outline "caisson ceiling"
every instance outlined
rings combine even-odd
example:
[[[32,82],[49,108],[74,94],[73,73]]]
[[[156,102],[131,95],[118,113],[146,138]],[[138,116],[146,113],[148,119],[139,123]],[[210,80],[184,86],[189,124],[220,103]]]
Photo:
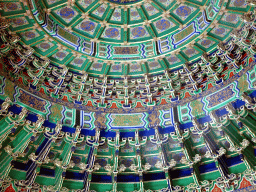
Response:
[[[0,191],[9,192],[87,192],[144,192],[182,192],[219,192],[249,190],[256,191],[256,79],[255,74],[256,32],[254,0],[64,0],[0,0],[0,7]]]

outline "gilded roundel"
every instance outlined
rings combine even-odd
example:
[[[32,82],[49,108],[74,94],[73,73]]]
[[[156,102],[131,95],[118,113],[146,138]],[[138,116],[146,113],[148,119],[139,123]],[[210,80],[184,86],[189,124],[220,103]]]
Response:
[[[22,25],[26,22],[22,19],[20,18],[15,18],[13,21],[14,24],[18,25]]]
[[[6,4],[6,8],[9,10],[14,11],[18,9],[18,7],[16,3],[10,2]]]
[[[195,49],[191,48],[189,50],[188,48],[185,52],[185,54],[190,55],[196,54],[195,53]]]
[[[138,16],[139,13],[136,11],[132,11],[131,14],[131,16],[135,17]]]
[[[56,55],[57,57],[62,58],[66,57],[66,54],[63,52],[57,52]]]
[[[89,21],[84,21],[86,22],[82,22],[81,25],[81,29],[85,31],[91,31],[95,28],[95,24],[93,22]]]
[[[159,63],[156,61],[151,62],[149,63],[149,67],[152,69],[158,68],[159,67]]]
[[[243,5],[244,5],[245,1],[246,0],[235,0],[234,3],[235,6],[240,7]]]
[[[64,7],[66,8],[62,8],[60,11],[60,16],[66,19],[68,19],[72,18],[75,14],[75,12],[73,11],[74,10],[68,7]]]
[[[226,30],[224,29],[226,28],[219,27],[221,28],[217,28],[215,31],[215,34],[219,35],[224,34]]]
[[[151,5],[147,7],[146,10],[149,11],[149,12],[154,10],[154,7]]]
[[[120,13],[116,11],[116,12],[113,13],[113,16],[116,17],[120,17],[121,15],[121,13]]]
[[[95,63],[94,65],[93,63],[93,68],[98,69],[102,68],[102,64],[100,63]]]
[[[156,26],[159,30],[165,30],[169,28],[170,26],[170,22],[169,21],[165,19],[160,19],[162,20],[157,21]]]
[[[168,59],[167,59],[170,63],[174,63],[178,61],[178,58],[175,56],[170,56],[172,57],[168,57]]]
[[[50,44],[44,42],[40,44],[40,47],[43,49],[49,49],[50,48]]]
[[[130,67],[131,70],[138,70],[140,67],[140,65],[136,64],[132,65]]]
[[[211,43],[211,41],[207,39],[205,41],[204,39],[201,43],[202,46],[206,47],[210,45]]]
[[[84,3],[87,4],[91,4],[92,2],[92,0],[84,0]]]
[[[159,2],[164,3],[168,2],[166,1],[168,0],[159,0]]]
[[[119,33],[118,29],[114,28],[110,28],[106,30],[105,35],[108,37],[113,38],[118,37]]]
[[[106,9],[104,7],[100,7],[96,10],[100,13],[104,13]]]
[[[146,33],[145,29],[142,27],[137,27],[133,29],[132,30],[132,35],[135,37],[143,37]]]
[[[182,17],[186,17],[187,16],[191,13],[191,9],[187,6],[183,6],[179,7],[176,11],[177,15]]]
[[[24,34],[27,38],[31,38],[29,39],[35,38],[35,36],[36,36],[34,32],[30,31],[26,31]]]
[[[83,64],[83,60],[78,58],[76,58],[73,62],[78,65],[79,65]]]
[[[226,19],[227,22],[232,22],[236,20],[237,19],[237,15],[235,14],[231,14],[227,16]]]
[[[113,65],[112,68],[114,71],[119,71],[121,68],[121,66],[119,65]]]

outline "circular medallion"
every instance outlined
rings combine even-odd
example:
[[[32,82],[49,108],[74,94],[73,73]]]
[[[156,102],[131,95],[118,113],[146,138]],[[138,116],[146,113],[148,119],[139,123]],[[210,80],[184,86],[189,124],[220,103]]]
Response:
[[[81,25],[81,29],[85,31],[91,31],[95,28],[95,24],[93,22],[89,21],[84,21],[86,22],[82,22]]]
[[[41,48],[45,49],[49,49],[50,47],[50,45],[49,44],[44,42],[45,43],[41,43],[40,46]]]
[[[136,27],[132,29],[132,35],[135,37],[143,37],[146,33],[145,29],[142,27]]]
[[[75,58],[73,62],[78,65],[79,65],[83,64],[83,60],[78,58],[76,58],[76,60]]]
[[[187,49],[185,52],[186,55],[191,55],[195,53],[195,49],[191,48],[192,49]]]
[[[35,38],[35,33],[30,31],[26,31],[24,34],[27,38],[31,38],[29,39]]]
[[[113,16],[116,17],[120,17],[122,15],[118,12],[114,12]]]
[[[56,55],[57,57],[62,58],[66,57],[66,54],[63,52],[57,52]]]
[[[132,11],[131,14],[131,16],[135,17],[139,15],[137,11]]]
[[[191,9],[189,7],[185,6],[183,6],[179,7],[176,11],[177,15],[182,17],[186,17],[187,16],[191,13]]]
[[[209,46],[211,43],[211,41],[207,39],[205,41],[204,39],[201,43],[202,46]]]
[[[107,37],[114,38],[118,36],[119,34],[119,33],[118,29],[114,28],[110,28],[106,30],[105,34]]]
[[[13,20],[13,23],[17,25],[23,25],[25,23],[23,19],[19,18],[17,18]]]
[[[245,0],[235,0],[234,3],[235,6],[237,7],[241,7],[243,4],[244,6]]]
[[[92,0],[84,0],[84,3],[87,4],[91,4],[92,2]]]
[[[97,9],[99,13],[104,13],[105,12],[105,8],[104,7],[100,7]]]
[[[146,10],[149,11],[149,12],[154,10],[154,7],[151,5],[147,7]]]
[[[168,2],[166,1],[168,0],[159,0],[159,2],[164,3]]]
[[[18,9],[18,7],[16,3],[10,2],[6,4],[6,8],[9,10],[14,11]]]
[[[116,71],[120,70],[121,68],[121,66],[119,65],[112,65],[112,69]]]
[[[93,68],[98,69],[102,68],[102,64],[100,63],[95,63],[94,65],[93,63]]]
[[[73,17],[75,13],[71,8],[67,7],[63,8],[60,10],[60,16],[65,19],[69,19]]]
[[[231,14],[227,16],[226,19],[227,22],[232,22],[236,20],[237,19],[237,15],[235,14]]]
[[[170,22],[168,20],[162,19],[158,21],[157,20],[156,27],[160,30],[165,30],[169,28],[170,26]]]
[[[154,68],[159,66],[159,63],[155,61],[154,62],[150,62],[149,65],[151,68]]]
[[[220,35],[224,33],[225,33],[225,29],[223,28],[218,28],[215,30],[215,34]]]
[[[174,56],[171,56],[170,58],[169,56],[167,60],[171,63],[174,63],[175,62],[179,59],[178,58]]]
[[[130,69],[133,70],[138,70],[140,67],[140,65],[136,64],[134,64],[130,66]]]

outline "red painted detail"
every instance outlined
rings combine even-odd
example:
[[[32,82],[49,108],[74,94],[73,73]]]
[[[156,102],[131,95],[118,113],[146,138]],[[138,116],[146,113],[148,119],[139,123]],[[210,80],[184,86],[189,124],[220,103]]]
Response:
[[[91,101],[88,101],[87,104],[87,106],[93,106]]]
[[[124,101],[121,101],[121,104],[124,104]]]
[[[2,43],[1,48],[4,48],[6,46],[3,44]]]
[[[185,94],[184,98],[190,97],[192,96],[188,93],[190,92],[185,92]]]
[[[233,72],[230,72],[230,77],[229,75],[230,79],[234,74]]]
[[[18,81],[22,83],[23,83],[23,80],[20,76],[18,80]]]
[[[11,184],[10,186],[6,188],[5,192],[15,192],[15,191],[12,186]]]
[[[65,96],[61,99],[64,101],[68,101],[68,100],[67,96]]]
[[[159,104],[167,104],[166,100],[163,98],[162,100],[161,98],[161,103]]]
[[[23,72],[23,74],[29,77],[28,73],[27,72]]]
[[[212,88],[213,87],[212,83],[209,83],[208,85],[208,89]]]
[[[243,177],[243,179],[240,184],[240,189],[245,188],[251,186],[252,186],[250,182],[246,179]]]
[[[253,60],[251,57],[249,60],[249,62],[250,64]]]
[[[39,92],[44,94],[45,93],[43,88],[41,88]]]
[[[113,102],[110,108],[118,108],[115,102]]]
[[[45,84],[49,86],[49,82],[45,82]]]
[[[140,103],[142,102],[137,102],[136,108],[139,108],[144,106]]]
[[[215,185],[212,191],[210,192],[222,192],[221,188],[219,188],[215,183]]]

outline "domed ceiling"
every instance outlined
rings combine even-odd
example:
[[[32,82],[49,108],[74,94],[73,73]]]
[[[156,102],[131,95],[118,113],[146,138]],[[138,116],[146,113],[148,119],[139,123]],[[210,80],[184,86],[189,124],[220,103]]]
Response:
[[[53,192],[63,191],[68,192],[102,191],[121,192],[200,191],[219,192],[247,190],[256,190],[256,93],[255,60],[256,48],[255,2],[250,0],[75,0],[0,0],[0,176],[0,191]]]

